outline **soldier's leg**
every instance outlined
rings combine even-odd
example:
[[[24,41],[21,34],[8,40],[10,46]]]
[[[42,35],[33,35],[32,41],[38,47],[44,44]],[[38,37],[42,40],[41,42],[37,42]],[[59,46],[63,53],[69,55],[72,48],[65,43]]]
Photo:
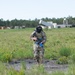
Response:
[[[40,64],[44,63],[43,62],[44,52],[44,48],[40,48]]]
[[[38,45],[36,44],[35,43],[33,47],[34,49],[34,58],[39,64],[39,56]]]
[[[40,60],[39,54],[39,50],[37,50],[37,55],[36,58],[38,64],[39,62],[39,58]]]

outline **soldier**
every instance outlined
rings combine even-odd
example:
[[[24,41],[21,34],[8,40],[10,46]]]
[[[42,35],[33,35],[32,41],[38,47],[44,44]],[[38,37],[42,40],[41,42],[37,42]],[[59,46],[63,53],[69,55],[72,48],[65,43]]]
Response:
[[[44,45],[46,41],[46,35],[41,26],[37,26],[34,32],[33,31],[30,38],[32,38],[30,39],[34,41],[33,50],[34,48],[34,57],[37,61],[39,65],[40,64],[43,62],[44,50]]]

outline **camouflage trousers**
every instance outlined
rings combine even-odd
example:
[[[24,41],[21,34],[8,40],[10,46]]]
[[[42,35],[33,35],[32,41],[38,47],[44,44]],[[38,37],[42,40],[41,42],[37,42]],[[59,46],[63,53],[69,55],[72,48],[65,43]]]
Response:
[[[35,57],[38,63],[40,62],[41,63],[43,59],[44,55],[44,48],[39,46],[40,45],[35,44],[33,45],[34,53],[34,59]]]

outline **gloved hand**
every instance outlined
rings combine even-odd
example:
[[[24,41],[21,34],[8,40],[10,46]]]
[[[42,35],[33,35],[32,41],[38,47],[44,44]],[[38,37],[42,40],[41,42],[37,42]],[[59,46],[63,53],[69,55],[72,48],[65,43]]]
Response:
[[[41,43],[38,45],[41,47],[43,47],[43,44]]]
[[[31,38],[33,41],[36,41],[37,39],[38,38],[35,37]]]

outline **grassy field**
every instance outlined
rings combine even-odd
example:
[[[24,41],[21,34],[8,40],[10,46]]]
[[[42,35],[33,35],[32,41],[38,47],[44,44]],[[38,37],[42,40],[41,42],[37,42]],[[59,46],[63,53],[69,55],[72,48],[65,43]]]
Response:
[[[46,74],[48,73],[44,72],[43,67],[36,68],[38,69],[36,70],[35,68],[33,69],[28,73],[26,73],[24,68],[23,68],[18,72],[11,68],[12,69],[6,69],[6,68],[3,64],[2,62],[9,62],[14,59],[18,59],[33,58],[33,43],[30,39],[30,36],[34,29],[33,28],[29,28],[25,29],[16,29],[4,30],[0,30],[0,67],[3,67],[0,70],[0,75],[33,75],[34,72],[34,75],[40,75],[41,72],[41,75],[73,75],[75,74],[74,70],[75,71],[74,65],[75,66],[74,64],[73,67],[71,67],[69,72],[66,74],[62,72],[58,72],[50,74]],[[67,63],[70,60],[72,60],[72,64],[74,62],[75,64],[75,28],[62,28],[60,29],[61,28],[57,29],[44,30],[46,33],[47,37],[47,41],[45,45],[45,53],[44,58],[51,59],[57,59],[59,64],[63,63]]]
[[[34,29],[29,28],[27,29],[17,29],[13,30],[15,29],[9,30],[0,30],[0,60],[3,61],[11,61],[13,59],[20,59],[29,58],[33,58],[33,49],[32,47],[33,43],[30,39],[30,36]],[[47,41],[45,45],[45,58],[51,59],[49,58],[56,59],[60,56],[60,55],[59,51],[65,48],[68,49],[72,50],[70,51],[74,53],[75,53],[75,28],[65,28],[61,29],[58,29],[44,30],[46,33],[47,37]]]

